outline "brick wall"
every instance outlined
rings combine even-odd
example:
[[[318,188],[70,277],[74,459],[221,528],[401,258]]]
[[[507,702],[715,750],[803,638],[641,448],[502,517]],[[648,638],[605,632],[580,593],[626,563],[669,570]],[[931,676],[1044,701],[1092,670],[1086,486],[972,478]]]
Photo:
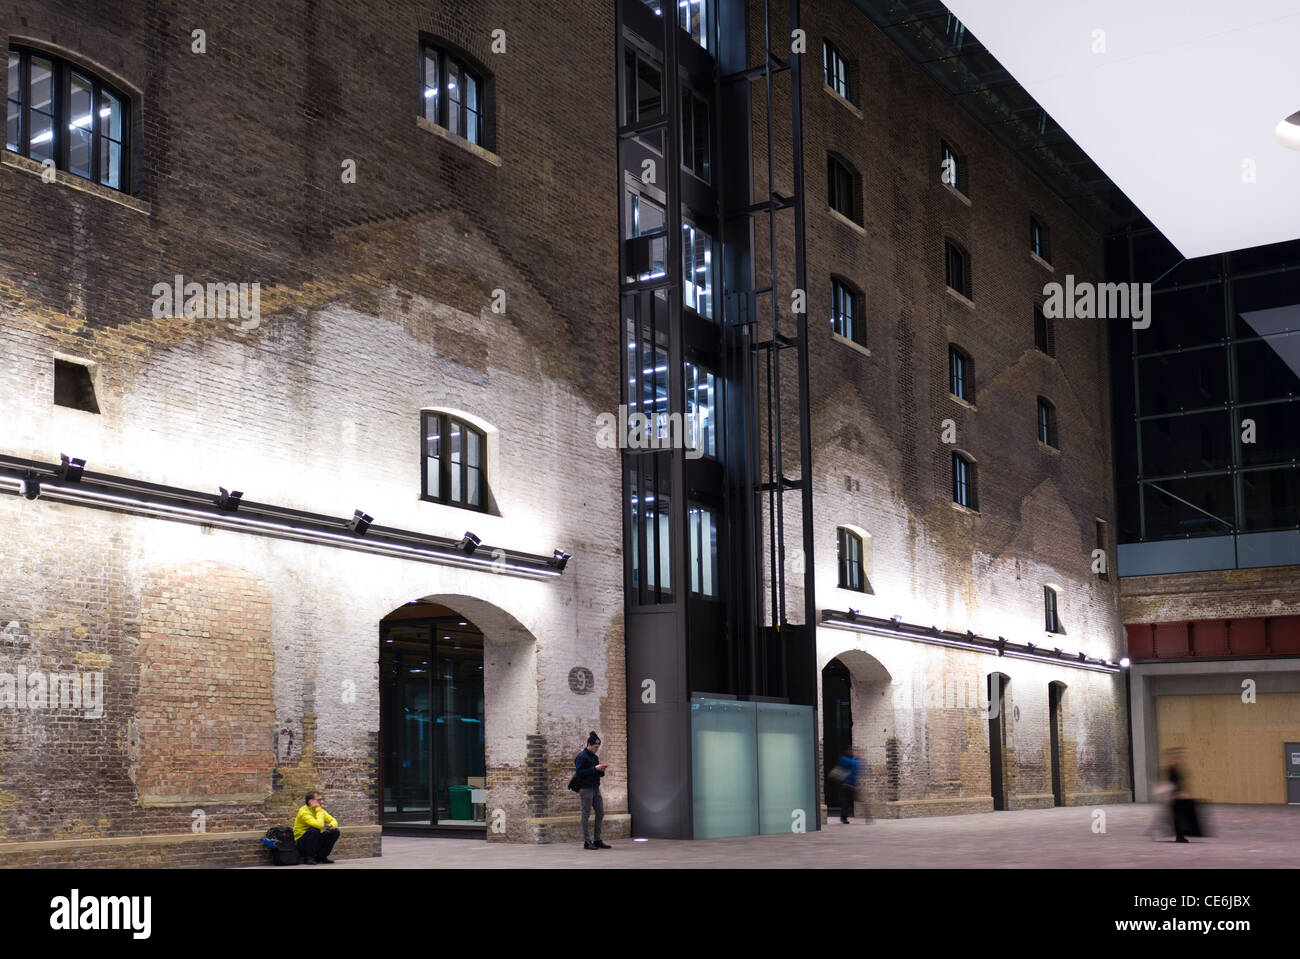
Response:
[[[570,16],[556,3],[329,3],[185,3],[143,12],[124,2],[84,8],[21,2],[0,10],[0,31],[73,58],[134,95],[136,199],[126,202],[62,182],[46,183],[15,161],[0,163],[0,350],[0,453],[52,461],[62,452],[87,458],[89,469],[204,490],[241,488],[250,499],[346,517],[361,507],[381,524],[458,538],[468,528],[487,542],[545,554],[559,546],[575,556],[560,581],[530,582],[0,496],[0,619],[6,626],[0,671],[83,660],[103,667],[109,705],[102,720],[0,709],[0,842],[190,834],[193,808],[205,810],[209,832],[265,828],[292,815],[307,788],[324,788],[342,826],[377,822],[378,620],[405,602],[431,596],[468,616],[485,632],[489,807],[505,811],[508,838],[524,838],[526,737],[539,736],[563,752],[591,727],[601,728],[612,760],[621,763],[623,675],[619,457],[595,447],[595,416],[618,407],[617,210],[613,192],[569,187],[614,181],[613,8]],[[459,409],[491,426],[489,480],[496,511],[487,515],[420,501],[420,410]],[[494,114],[490,154],[469,149],[420,124],[416,43],[422,33],[448,42],[485,66]],[[180,274],[190,281],[260,283],[260,324],[154,317],[154,285]],[[95,363],[100,415],[52,406],[54,355]],[[592,669],[596,687],[580,697],[566,683],[574,665]],[[193,805],[150,805],[198,777]],[[91,857],[84,847],[41,847],[41,856]],[[556,49],[587,51],[555,71]],[[625,809],[625,791],[614,781],[609,807]],[[206,53],[193,53],[192,30],[205,30]],[[565,796],[542,796],[548,810],[567,809]],[[356,161],[356,183],[343,182],[345,161]],[[229,602],[252,582],[265,592]],[[505,52],[493,51],[494,29],[504,30]]]
[[[854,608],[871,615],[1118,659],[1123,650],[1115,576],[1101,581],[1090,569],[1097,518],[1114,527],[1106,328],[1098,321],[1056,320],[1054,358],[1035,349],[1033,308],[1048,281],[1102,280],[1102,239],[848,1],[802,6],[809,47],[802,75],[817,598],[819,608]],[[880,638],[854,640],[824,627],[819,630],[819,664],[844,651],[855,678],[855,741],[878,774],[866,789],[901,815],[989,809],[988,723],[979,712],[989,671],[1011,675],[1006,778],[1011,807],[1051,805],[1048,683],[1064,681],[1062,763],[1068,802],[1128,799],[1123,680],[1118,676],[993,658]],[[861,289],[866,350],[834,336],[828,322],[832,273]],[[866,532],[866,569],[873,594],[837,589],[836,527],[849,524]],[[847,161],[861,177],[862,193],[856,225],[828,209],[825,159],[829,152]],[[845,55],[858,82],[851,106],[824,86],[821,46],[826,37]],[[951,454],[955,448],[974,457],[978,473],[979,514],[952,503]],[[944,238],[951,237],[971,254],[971,301],[956,298],[945,286]],[[974,360],[975,403],[966,405],[948,393],[948,343],[958,344]],[[941,139],[965,155],[970,195],[962,196],[940,182]],[[766,149],[761,84],[755,84],[755,191],[766,189]],[[1059,451],[1038,442],[1036,418],[1039,395],[1057,407]],[[778,114],[776,189],[788,193],[791,156],[786,114]],[[1028,233],[1031,212],[1051,229],[1051,267],[1031,257]],[[1044,631],[1043,586],[1057,587],[1064,636]],[[767,284],[767,230],[760,218],[756,238],[758,286]],[[783,329],[793,333],[788,297],[794,274],[783,270]],[[778,229],[779,256],[794,262],[787,218]],[[956,444],[941,441],[946,420],[956,429]],[[789,97],[780,84],[775,109],[788,111]],[[761,20],[751,34],[753,50],[761,50]],[[792,377],[782,386],[785,397],[796,396]]]

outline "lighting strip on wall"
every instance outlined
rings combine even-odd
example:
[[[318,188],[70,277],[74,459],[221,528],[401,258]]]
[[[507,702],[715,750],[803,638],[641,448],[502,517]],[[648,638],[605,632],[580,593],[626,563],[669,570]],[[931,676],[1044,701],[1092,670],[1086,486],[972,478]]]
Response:
[[[73,480],[63,466],[0,455],[0,492],[70,504],[333,547],[378,555],[534,579],[561,577],[568,556],[557,550],[553,557],[476,544],[474,550],[488,555],[480,559],[463,551],[464,539],[457,541],[401,529],[369,525],[368,520],[363,532],[353,532],[349,520],[237,499],[235,508],[222,508],[216,495],[79,470]]]
[[[1003,638],[991,639],[968,632],[964,634],[904,623],[899,619],[884,619],[863,615],[853,610],[842,611],[822,610],[822,625],[827,627],[932,645],[965,649],[1001,657],[1008,657],[1114,674],[1123,671],[1121,664],[1100,659],[1087,657],[1083,654],[1041,648],[1031,644],[1014,643]]]

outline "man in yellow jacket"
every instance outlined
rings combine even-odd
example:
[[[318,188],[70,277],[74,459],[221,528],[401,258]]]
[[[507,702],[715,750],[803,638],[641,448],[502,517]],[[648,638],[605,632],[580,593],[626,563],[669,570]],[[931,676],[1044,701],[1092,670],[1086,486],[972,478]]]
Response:
[[[314,791],[306,795],[306,804],[298,810],[293,827],[293,833],[300,855],[305,863],[310,865],[319,863],[332,864],[329,854],[340,835],[337,822],[323,807],[323,797],[320,792]]]

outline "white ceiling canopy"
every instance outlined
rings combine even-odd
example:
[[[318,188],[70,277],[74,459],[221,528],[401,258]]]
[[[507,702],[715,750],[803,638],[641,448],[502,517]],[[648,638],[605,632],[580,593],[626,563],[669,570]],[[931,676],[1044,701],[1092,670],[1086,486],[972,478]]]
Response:
[[[1300,238],[1300,151],[1284,146],[1277,124],[1300,110],[1300,2],[1288,0],[944,0],[948,7],[1149,219],[1188,258]]]

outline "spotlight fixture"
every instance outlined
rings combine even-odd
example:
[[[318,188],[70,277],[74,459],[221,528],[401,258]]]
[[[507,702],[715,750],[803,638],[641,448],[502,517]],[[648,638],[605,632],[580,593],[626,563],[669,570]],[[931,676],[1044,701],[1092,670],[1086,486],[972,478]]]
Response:
[[[360,510],[355,510],[352,519],[348,521],[348,527],[356,536],[364,536],[373,522],[373,517]]]
[[[1131,661],[1128,657],[1124,657],[1119,660],[1119,666],[1123,668],[1127,668],[1131,665]]]
[[[547,565],[561,572],[563,572],[571,556],[571,555],[559,549],[555,549],[553,554],[553,558],[547,561]]]
[[[940,635],[942,631],[941,631],[937,626],[933,625],[929,628],[932,635]]]
[[[1057,657],[1061,657],[1062,653],[1062,649],[1058,647],[1059,648],[1054,648],[1054,652]]]
[[[40,496],[41,490],[40,475],[32,471],[27,471],[21,481],[21,491],[23,496],[28,500],[35,500]]]
[[[978,639],[976,635],[973,631],[968,629],[966,632],[966,636],[969,640],[973,640]]]
[[[1300,111],[1297,111],[1278,123],[1274,132],[1276,138],[1281,145],[1290,149],[1300,151]]]
[[[1001,658],[1005,653],[1005,649],[1008,642],[1005,637],[999,636],[997,642],[997,655]]]
[[[847,612],[846,618],[851,622],[857,622],[858,611],[850,607]]]
[[[472,555],[481,543],[480,538],[467,530],[456,548],[461,552],[467,555]]]
[[[60,454],[61,464],[57,472],[60,482],[75,483],[81,480],[86,462],[83,458],[70,457],[65,454]]]
[[[902,622],[902,618],[900,614],[896,614],[889,618],[892,624],[897,628]]]
[[[1028,652],[1032,653],[1037,649],[1036,645],[1029,641],[1026,645]]]
[[[229,490],[224,487],[219,487],[219,496],[217,497],[216,504],[220,510],[230,512],[236,512],[239,506],[240,501],[243,495],[243,491]]]
[[[1086,662],[1086,656],[1084,652],[1080,651],[1077,655],[1079,662]]]

